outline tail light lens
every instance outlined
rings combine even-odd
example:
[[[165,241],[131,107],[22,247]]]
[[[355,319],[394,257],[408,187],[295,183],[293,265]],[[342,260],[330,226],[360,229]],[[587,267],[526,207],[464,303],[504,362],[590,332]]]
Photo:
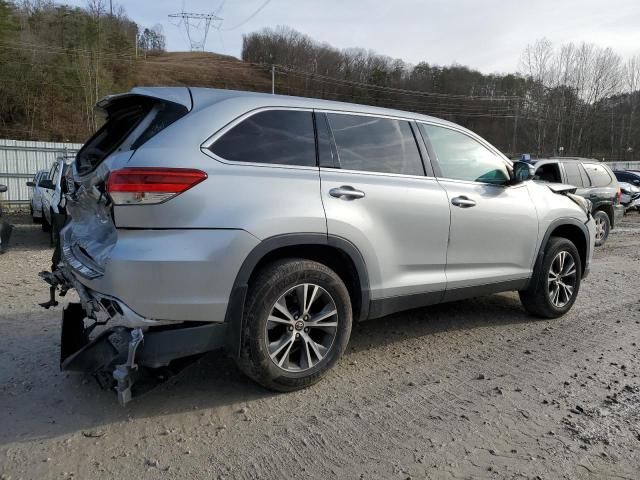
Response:
[[[617,201],[617,203],[620,203],[621,201],[622,194],[620,186],[618,186],[616,195]]]
[[[109,176],[107,184],[107,192],[115,205],[127,205],[158,204],[166,201],[193,187],[207,178],[207,174],[199,170],[175,168],[126,168],[112,172]]]

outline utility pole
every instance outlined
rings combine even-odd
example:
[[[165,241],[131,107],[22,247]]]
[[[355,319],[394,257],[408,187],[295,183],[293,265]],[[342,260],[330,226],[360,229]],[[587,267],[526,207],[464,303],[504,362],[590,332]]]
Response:
[[[272,64],[271,74],[272,84],[272,95],[276,94],[275,93],[275,65]]]

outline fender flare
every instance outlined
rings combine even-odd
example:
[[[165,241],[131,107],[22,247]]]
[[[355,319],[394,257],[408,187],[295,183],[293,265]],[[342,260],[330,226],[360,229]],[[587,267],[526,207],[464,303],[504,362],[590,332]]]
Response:
[[[586,249],[585,254],[585,259],[589,259],[590,250],[589,233],[588,229],[584,223],[572,217],[563,217],[554,220],[548,227],[544,235],[534,262],[533,270],[534,274],[539,270],[539,266],[542,264],[546,247],[553,231],[560,226],[569,225],[578,227],[582,232],[585,238]],[[582,277],[584,278],[588,272],[586,264],[582,266]],[[529,283],[534,281],[533,275]]]
[[[280,248],[297,246],[320,245],[333,247],[341,251],[349,257],[354,265],[359,279],[361,296],[360,315],[357,320],[364,320],[368,317],[370,304],[370,295],[369,278],[365,261],[361,253],[353,243],[341,237],[328,235],[320,233],[299,233],[278,235],[262,240],[247,256],[238,272],[231,291],[224,322],[228,325],[225,346],[227,353],[233,357],[239,358],[241,347],[244,307],[249,280],[257,265],[266,255]]]

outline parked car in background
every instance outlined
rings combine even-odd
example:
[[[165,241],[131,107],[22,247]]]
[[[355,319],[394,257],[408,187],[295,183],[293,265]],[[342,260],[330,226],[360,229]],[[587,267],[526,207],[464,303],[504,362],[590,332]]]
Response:
[[[30,213],[34,223],[41,223],[43,218],[43,208],[42,204],[43,192],[43,188],[39,184],[48,174],[48,170],[40,170],[34,175],[33,180],[27,182],[26,185],[32,188],[30,203]]]
[[[164,367],[174,359],[224,347],[247,375],[268,388],[281,391],[299,390],[320,380],[341,356],[347,346],[353,322],[431,304],[503,291],[517,291],[527,312],[552,319],[566,313],[574,303],[592,256],[596,228],[586,200],[569,192],[574,187],[534,184],[531,164],[510,161],[481,137],[455,124],[419,114],[330,101],[225,90],[177,87],[173,88],[142,88],[106,98],[97,104],[108,120],[79,152],[72,167],[66,206],[70,219],[60,234],[62,259],[44,279],[65,291],[75,287],[82,303],[68,306],[62,325],[62,369],[105,371],[124,402],[128,400],[138,367]],[[107,329],[97,336],[89,337],[91,318],[107,322]]]
[[[614,170],[614,174],[619,182],[624,182],[637,186],[635,187],[640,187],[640,171],[628,170]]]
[[[38,184],[42,189],[42,231],[49,232],[51,245],[55,245],[60,231],[65,222],[66,212],[64,208],[63,187],[62,181],[71,162],[71,159],[60,156],[53,162],[51,167],[47,174]]]
[[[592,205],[592,212],[596,225],[596,246],[602,246],[606,241],[611,229],[618,225],[625,212],[625,207],[620,203],[621,193],[616,177],[613,172],[607,165],[591,159],[571,157],[556,158],[534,160],[535,172],[534,180],[541,182],[567,184],[577,187],[576,194],[588,199]]]
[[[625,211],[640,210],[640,187],[629,183],[623,182],[618,182],[621,189],[621,204],[625,207]]]

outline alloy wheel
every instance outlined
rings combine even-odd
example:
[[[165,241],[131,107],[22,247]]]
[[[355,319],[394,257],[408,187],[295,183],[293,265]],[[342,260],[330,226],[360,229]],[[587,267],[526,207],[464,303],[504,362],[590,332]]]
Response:
[[[311,369],[325,358],[333,345],[337,334],[339,321],[338,312],[335,302],[331,296],[325,289],[318,285],[310,283],[305,283],[294,286],[286,292],[276,301],[271,310],[266,323],[266,345],[269,356],[275,365],[288,372],[301,372]]]
[[[551,263],[548,275],[548,294],[551,302],[556,308],[561,308],[568,304],[573,296],[577,280],[577,271],[575,259],[569,251],[561,250],[555,257]]]

